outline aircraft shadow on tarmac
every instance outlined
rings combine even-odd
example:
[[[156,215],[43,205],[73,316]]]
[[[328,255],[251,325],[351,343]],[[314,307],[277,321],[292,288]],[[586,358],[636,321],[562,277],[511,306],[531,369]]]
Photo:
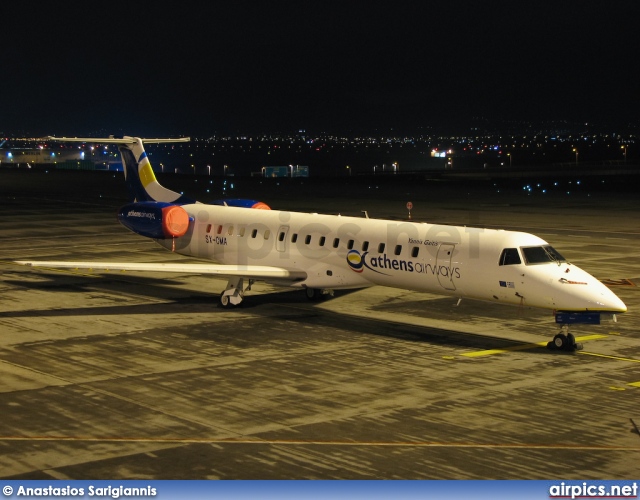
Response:
[[[154,278],[141,276],[104,274],[76,275],[55,272],[39,271],[39,281],[4,281],[17,287],[38,290],[58,290],[67,293],[85,294],[100,291],[122,294],[118,303],[101,306],[73,306],[53,309],[37,308],[26,310],[0,312],[0,317],[20,318],[77,316],[82,317],[119,315],[162,315],[188,312],[194,314],[227,314],[229,310],[220,308],[217,290],[213,286],[211,292],[195,292],[189,289],[176,289],[174,285],[184,285],[184,281],[168,278]],[[250,293],[239,309],[272,321],[289,324],[291,329],[296,329],[295,322],[305,327],[332,328],[359,334],[380,336],[406,341],[478,350],[505,349],[521,346],[523,342],[479,334],[457,331],[362,316],[355,317],[317,307],[307,299],[304,291],[285,289],[268,293]],[[417,309],[421,301],[413,301],[399,305],[399,311]],[[540,346],[530,345],[525,352],[550,354],[549,350]],[[337,298],[356,292],[356,290],[339,290],[334,293]],[[453,299],[447,297],[432,302],[452,303]],[[159,302],[139,303],[146,297],[151,297]],[[273,313],[274,305],[282,307],[282,313]],[[325,297],[316,303],[328,302],[332,297]],[[128,289],[133,285],[137,286],[135,290]],[[211,339],[216,340],[217,336],[213,335]],[[464,323],[464,316],[459,320]]]
[[[178,279],[166,277],[160,278],[129,274],[116,274],[81,272],[81,274],[70,273],[65,271],[49,271],[40,269],[32,276],[37,276],[40,280],[16,280],[6,279],[5,282],[20,288],[27,288],[37,290],[53,290],[57,289],[71,292],[86,293],[90,288],[113,289],[121,289],[125,286],[136,285],[152,288],[165,288],[175,285],[185,284]]]

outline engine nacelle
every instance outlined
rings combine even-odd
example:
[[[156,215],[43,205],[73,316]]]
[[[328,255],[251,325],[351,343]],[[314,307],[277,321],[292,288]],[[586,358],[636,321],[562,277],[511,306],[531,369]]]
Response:
[[[270,210],[270,207],[266,204],[260,201],[255,200],[243,199],[226,199],[222,200],[217,200],[212,202],[212,204],[217,205],[222,205],[245,208],[261,209]]]
[[[118,215],[119,221],[126,227],[137,234],[154,239],[165,239],[176,238],[184,235],[188,228],[190,220],[188,213],[181,206],[169,203],[161,202],[139,202],[126,205],[120,208]]]

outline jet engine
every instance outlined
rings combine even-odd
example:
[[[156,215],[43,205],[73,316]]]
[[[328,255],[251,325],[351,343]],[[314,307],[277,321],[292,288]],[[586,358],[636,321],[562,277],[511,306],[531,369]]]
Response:
[[[222,200],[216,200],[211,203],[215,205],[231,206],[235,207],[248,208],[269,210],[271,209],[268,205],[263,202],[255,200],[243,199],[226,199]]]
[[[165,239],[176,238],[184,235],[188,229],[190,218],[186,211],[179,205],[163,202],[136,202],[121,207],[118,213],[118,220],[126,227],[137,234],[154,239]]]

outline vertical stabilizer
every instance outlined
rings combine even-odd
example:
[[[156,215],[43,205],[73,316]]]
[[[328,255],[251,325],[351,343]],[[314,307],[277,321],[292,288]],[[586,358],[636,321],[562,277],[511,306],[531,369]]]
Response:
[[[189,142],[190,138],[170,139],[144,139],[126,136],[122,138],[65,138],[49,137],[50,140],[65,142],[84,142],[108,144],[117,144],[121,155],[126,182],[131,201],[144,202],[150,202],[154,201],[177,204],[187,204],[196,203],[196,200],[166,188],[158,183],[144,148],[143,143]]]
[[[186,204],[195,203],[195,200],[168,189],[159,184],[156,178],[147,155],[144,149],[142,139],[125,137],[132,142],[119,143],[119,149],[122,159],[127,187],[132,201],[156,201],[179,204]],[[154,140],[155,143],[161,140]]]

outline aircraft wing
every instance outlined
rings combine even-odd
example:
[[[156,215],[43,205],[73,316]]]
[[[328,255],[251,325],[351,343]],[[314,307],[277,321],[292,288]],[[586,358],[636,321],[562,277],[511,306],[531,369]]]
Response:
[[[92,262],[70,261],[14,261],[18,264],[34,267],[46,268],[103,271],[115,272],[134,271],[203,274],[215,275],[223,277],[230,276],[267,280],[271,279],[299,281],[307,278],[307,272],[271,266],[236,265],[198,264],[172,263],[139,263],[117,262]]]

